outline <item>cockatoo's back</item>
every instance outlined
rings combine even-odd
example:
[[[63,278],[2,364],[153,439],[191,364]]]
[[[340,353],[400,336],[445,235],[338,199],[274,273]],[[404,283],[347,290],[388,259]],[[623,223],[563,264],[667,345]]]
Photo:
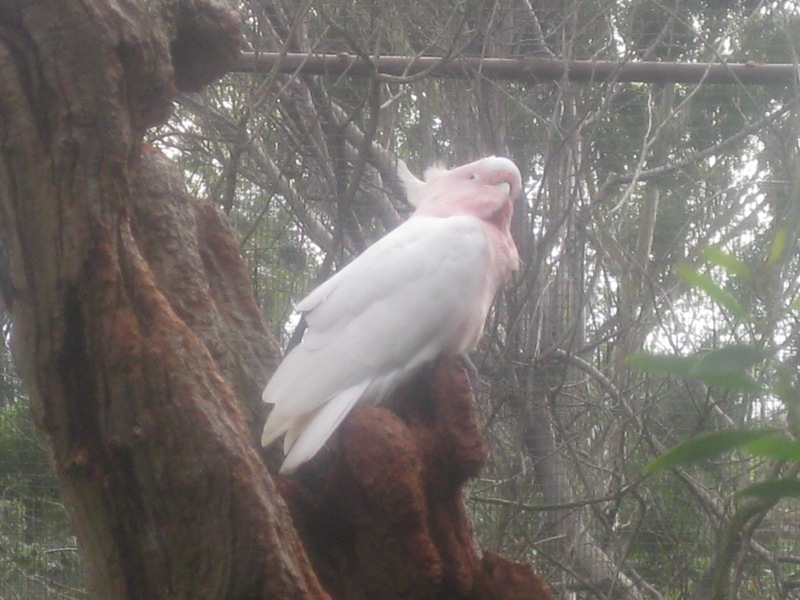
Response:
[[[421,366],[444,354],[463,354],[475,348],[497,288],[517,266],[518,256],[509,232],[512,199],[520,189],[520,175],[511,161],[493,157],[451,170],[428,172],[426,183],[412,178],[411,173],[401,173],[416,211],[409,220],[384,237],[330,279],[319,286],[297,305],[308,326],[301,343],[289,353],[265,388],[263,400],[274,405],[263,431],[262,442],[265,446],[285,433],[284,447],[286,456],[281,472],[291,472],[317,452],[349,412],[360,401],[378,402]]]

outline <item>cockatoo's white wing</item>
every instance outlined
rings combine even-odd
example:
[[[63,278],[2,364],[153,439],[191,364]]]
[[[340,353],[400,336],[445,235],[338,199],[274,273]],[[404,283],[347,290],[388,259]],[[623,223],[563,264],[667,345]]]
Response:
[[[464,328],[482,325],[485,314],[474,315],[488,254],[487,242],[481,222],[470,215],[446,218],[418,217],[411,219],[377,242],[341,271],[310,293],[297,307],[305,316],[308,328],[301,343],[290,352],[265,389],[263,399],[275,405],[265,426],[262,443],[267,444],[287,431],[285,445],[289,453],[282,470],[289,471],[314,455],[356,403],[362,399],[378,401],[414,370],[444,352],[463,353]]]

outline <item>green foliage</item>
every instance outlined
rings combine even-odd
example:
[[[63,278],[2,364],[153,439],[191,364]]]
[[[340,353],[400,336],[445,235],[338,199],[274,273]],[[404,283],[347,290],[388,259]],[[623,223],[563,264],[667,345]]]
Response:
[[[753,419],[755,426],[731,427],[694,436],[648,463],[643,473],[647,476],[666,469],[681,469],[696,463],[703,463],[707,471],[719,468],[721,457],[733,454],[731,465],[740,465],[732,496],[737,502],[736,508],[717,530],[717,544],[710,553],[708,567],[703,572],[704,594],[713,599],[729,597],[730,582],[740,577],[731,574],[736,567],[734,561],[746,539],[749,523],[776,512],[777,502],[790,498],[800,498],[800,446],[797,423],[800,406],[796,384],[791,376],[795,362],[794,349],[788,352],[777,327],[795,311],[796,300],[780,308],[775,305],[775,289],[782,287],[780,273],[794,239],[785,226],[774,229],[772,241],[764,247],[759,269],[753,269],[744,261],[717,247],[707,248],[700,254],[713,272],[704,274],[685,264],[678,265],[676,272],[685,285],[713,302],[723,310],[729,333],[718,347],[688,356],[634,355],[628,359],[628,364],[645,371],[686,381],[696,379],[735,398],[751,397],[761,409],[762,419]],[[745,309],[744,295],[750,297],[751,313]],[[714,278],[713,268],[722,272]]]
[[[793,384],[784,377],[777,378],[780,383],[770,386],[759,382],[749,373],[757,368],[768,372],[767,364],[779,353],[777,349],[737,343],[733,343],[719,348],[689,356],[640,354],[627,357],[628,364],[645,371],[686,379],[695,378],[728,391],[762,395],[762,402],[780,401],[787,405],[795,403],[797,396]],[[660,470],[679,467],[713,458],[728,452],[743,451],[753,456],[795,463],[800,467],[800,442],[786,436],[798,433],[791,430],[782,435],[773,429],[732,428],[720,431],[704,433],[682,443],[649,463],[643,471],[648,475]],[[737,298],[719,286],[710,275],[702,274],[686,264],[678,264],[676,271],[686,284],[699,290],[728,312],[730,317],[752,323],[757,320],[747,313]],[[799,483],[794,474],[785,479],[771,478],[738,491],[741,497],[756,497],[776,501],[787,496],[798,496]],[[752,284],[757,279],[745,263],[716,247],[704,249],[702,256],[706,261],[723,269],[726,274]],[[788,241],[786,229],[778,229],[770,247],[764,264],[775,265],[785,253]],[[793,309],[793,302],[783,311],[787,313]]]
[[[755,440],[760,440],[774,433],[770,430],[757,430],[735,429],[703,434],[681,444],[650,462],[644,469],[644,473],[649,475],[659,470],[683,466],[715,457],[723,453],[744,447]]]
[[[770,251],[767,260],[767,265],[775,265],[783,255],[788,242],[788,231],[784,228],[780,228],[776,231],[774,239],[770,247]]]
[[[770,432],[769,435],[758,437],[751,441],[743,445],[743,448],[753,455],[780,460],[800,462],[800,442],[788,439],[780,435]]]
[[[766,481],[748,487],[739,492],[739,497],[750,497],[773,501],[779,499],[791,497],[800,498],[800,479],[794,478],[788,478],[786,479],[778,479]]]
[[[721,267],[728,273],[746,281],[752,280],[752,274],[748,266],[739,259],[715,246],[709,246],[702,250],[701,255],[705,261]]]
[[[676,271],[683,281],[691,287],[694,287],[706,293],[710,298],[734,317],[744,321],[750,320],[750,316],[737,299],[731,294],[717,285],[709,275],[702,274],[687,264],[681,263],[676,266]]]
[[[754,393],[762,390],[761,386],[746,370],[763,361],[771,353],[765,350],[743,345],[733,345],[706,352],[702,352],[686,357],[674,355],[658,355],[643,353],[629,356],[626,360],[630,365],[645,371],[669,375],[680,378],[696,378],[710,385],[732,390]]]

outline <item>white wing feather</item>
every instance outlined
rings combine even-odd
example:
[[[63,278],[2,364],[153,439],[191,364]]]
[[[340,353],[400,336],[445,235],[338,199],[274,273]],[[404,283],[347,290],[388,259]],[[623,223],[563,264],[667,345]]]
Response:
[[[336,395],[313,412],[302,428],[294,428],[287,432],[284,446],[285,458],[281,468],[281,473],[291,472],[317,453],[325,442],[341,423],[344,418],[357,403],[368,386],[368,382],[364,382]]]
[[[263,392],[264,401],[275,405],[265,425],[262,442],[265,446],[286,432],[287,459],[281,471],[288,472],[315,454],[358,401],[379,401],[413,371],[444,352],[455,353],[465,352],[462,330],[470,320],[474,297],[478,294],[488,254],[487,242],[480,221],[474,217],[460,216],[447,218],[416,217],[406,222],[370,247],[359,257],[308,295],[295,308],[304,313],[308,328],[301,343],[289,353]]]

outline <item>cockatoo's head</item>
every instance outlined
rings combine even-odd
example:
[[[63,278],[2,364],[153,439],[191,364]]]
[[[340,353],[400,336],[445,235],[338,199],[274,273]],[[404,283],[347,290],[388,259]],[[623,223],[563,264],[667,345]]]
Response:
[[[507,158],[491,156],[450,170],[434,167],[426,170],[424,181],[416,178],[402,161],[398,164],[398,174],[405,187],[409,202],[417,208],[416,215],[424,215],[445,217],[463,214],[471,215],[506,226],[510,220],[513,200],[521,191],[521,175],[515,164]]]

